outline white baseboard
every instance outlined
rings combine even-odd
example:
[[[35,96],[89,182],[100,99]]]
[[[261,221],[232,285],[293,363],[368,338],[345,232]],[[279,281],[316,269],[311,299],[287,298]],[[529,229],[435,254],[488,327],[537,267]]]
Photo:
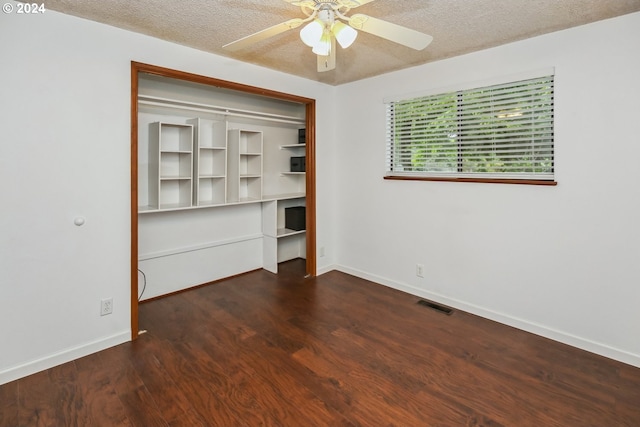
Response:
[[[405,284],[342,265],[332,265],[333,269],[398,290],[448,306],[528,332],[615,360],[640,368],[640,355],[631,353],[600,343],[596,342],[512,316],[497,312],[472,304],[427,291]]]
[[[0,385],[4,384],[53,367],[88,355],[115,346],[131,340],[131,331],[124,331],[117,334],[55,353],[39,359],[34,360],[0,371]]]
[[[317,276],[319,276],[326,273],[334,270],[338,270],[337,266],[333,264],[330,265],[317,268],[316,273]]]

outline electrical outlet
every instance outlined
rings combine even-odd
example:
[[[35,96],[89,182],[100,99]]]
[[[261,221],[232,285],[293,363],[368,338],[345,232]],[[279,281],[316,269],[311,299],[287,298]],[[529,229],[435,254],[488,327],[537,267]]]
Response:
[[[419,277],[423,278],[424,276],[424,266],[421,264],[416,264],[416,276]]]
[[[102,299],[101,302],[101,313],[100,311],[101,316],[112,314],[113,310],[113,298],[108,298],[106,299]]]
[[[324,257],[325,255],[325,250],[324,246],[323,246],[319,248],[319,255],[320,257]]]

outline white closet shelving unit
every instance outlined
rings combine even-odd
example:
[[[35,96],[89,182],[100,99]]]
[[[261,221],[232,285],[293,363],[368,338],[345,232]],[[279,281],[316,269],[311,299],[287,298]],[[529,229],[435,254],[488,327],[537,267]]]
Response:
[[[151,109],[158,118],[183,116],[184,123],[165,123],[165,125],[191,127],[191,150],[192,167],[191,186],[193,194],[190,205],[183,197],[179,202],[160,204],[152,202],[153,182],[158,174],[151,161],[148,167],[148,179],[139,180],[141,196],[148,196],[148,203],[139,203],[139,214],[150,214],[156,212],[212,207],[239,203],[256,202],[305,196],[305,172],[290,172],[289,167],[290,156],[304,156],[306,144],[295,144],[297,130],[305,124],[304,118],[186,101],[178,99],[140,94],[138,98],[140,110]],[[284,138],[293,142],[282,144],[282,135],[277,135],[278,141],[267,148],[264,144],[264,133],[256,123],[267,123],[271,129],[281,127],[292,131]],[[264,191],[266,175],[284,177],[284,181],[273,182],[272,177],[269,187],[270,191]],[[150,143],[154,138],[152,129],[147,135],[140,131],[139,140],[141,146],[146,139]],[[251,129],[233,128],[244,120],[252,123]],[[265,152],[268,148],[270,161],[265,160]],[[216,118],[193,117],[198,114]],[[140,130],[146,125],[143,120],[139,125]],[[284,154],[275,154],[278,149]],[[223,197],[221,189],[225,189]]]
[[[223,120],[211,120],[199,118],[188,120],[194,127],[195,132],[194,185],[194,206],[211,206],[225,204],[227,200],[226,196],[227,180],[227,122]]]
[[[284,229],[286,206],[305,206],[306,173],[290,171],[290,158],[305,156],[306,145],[298,143],[298,131],[305,126],[305,105],[262,97],[154,76],[142,76],[140,80],[138,97],[139,195],[139,261],[150,277],[162,277],[164,294],[245,271],[260,267],[277,274],[278,263],[295,258],[306,258],[306,230],[288,230]],[[192,283],[176,283],[186,276]],[[261,247],[257,252],[253,241]],[[151,292],[148,297],[158,296]]]
[[[263,247],[265,263],[264,268],[273,272],[277,272],[277,264],[284,261],[297,257],[306,257],[305,234],[307,230],[293,230],[285,228],[285,208],[297,206],[305,206],[305,200],[304,196],[298,196],[294,194],[288,197],[284,197],[266,202],[262,202],[262,219],[263,217],[262,229],[264,236],[263,243]]]
[[[290,156],[295,156],[300,157],[305,155],[306,143],[298,143],[296,144],[291,144],[281,145],[280,149],[286,152],[290,153]],[[300,177],[303,181],[307,173],[303,172],[299,172],[288,170],[284,170],[280,173],[283,175],[295,176]]]
[[[145,209],[170,209],[190,207],[192,203],[193,181],[193,126],[186,124],[162,122],[156,122],[151,125],[150,129],[149,152],[149,205]]]
[[[228,161],[229,181],[227,198],[231,202],[243,202],[262,201],[263,173],[263,136],[262,132],[239,129],[231,129],[228,133]]]

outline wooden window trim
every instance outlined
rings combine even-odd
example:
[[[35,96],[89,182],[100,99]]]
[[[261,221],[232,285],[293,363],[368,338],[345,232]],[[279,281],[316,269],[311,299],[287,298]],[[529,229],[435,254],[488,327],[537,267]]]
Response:
[[[552,180],[510,179],[486,178],[465,178],[453,177],[449,178],[445,177],[406,176],[385,176],[384,180],[398,180],[421,181],[450,182],[480,183],[501,184],[537,185],[540,186],[556,186],[558,181]]]

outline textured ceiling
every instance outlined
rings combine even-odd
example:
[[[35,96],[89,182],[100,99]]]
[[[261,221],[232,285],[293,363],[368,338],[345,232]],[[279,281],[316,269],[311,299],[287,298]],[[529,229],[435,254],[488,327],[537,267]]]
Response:
[[[316,69],[316,56],[299,40],[299,29],[291,30],[239,51],[232,52],[222,49],[223,45],[289,19],[306,17],[299,8],[281,0],[46,0],[46,8],[118,27],[242,61],[259,65],[328,84],[337,85],[417,65],[617,16],[640,11],[640,0],[376,0],[352,10],[349,14],[362,13],[432,35],[435,39],[424,51],[417,51],[363,32],[349,49],[337,49],[337,65],[335,70],[319,73]]]

